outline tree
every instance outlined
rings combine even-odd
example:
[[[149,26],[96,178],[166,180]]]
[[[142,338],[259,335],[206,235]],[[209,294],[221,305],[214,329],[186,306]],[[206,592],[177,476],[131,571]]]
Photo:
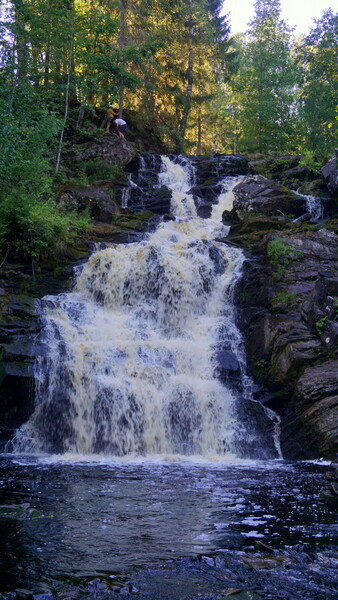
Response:
[[[238,76],[235,80],[234,87],[241,97],[241,119],[242,131],[241,146],[242,150],[263,152],[292,150],[294,146],[293,136],[295,131],[296,115],[295,93],[296,71],[291,54],[291,45],[290,30],[286,24],[280,17],[280,0],[257,0],[255,4],[255,14],[244,40]]]
[[[333,153],[338,144],[337,118],[338,114],[338,14],[334,14],[332,10],[328,10],[323,13],[322,18],[316,21],[316,25],[304,39],[297,49],[297,58],[302,70],[302,84],[300,90],[300,114],[304,122],[305,136],[308,148],[320,158],[325,159]]]

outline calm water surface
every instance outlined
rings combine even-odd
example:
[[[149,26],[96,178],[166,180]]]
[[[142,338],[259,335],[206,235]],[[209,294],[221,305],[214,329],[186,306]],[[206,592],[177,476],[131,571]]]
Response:
[[[209,560],[210,574],[219,560],[237,560],[239,567],[227,565],[238,585],[257,589],[264,597],[285,598],[334,598],[336,582],[331,579],[338,562],[333,547],[337,540],[337,529],[332,508],[320,496],[326,485],[325,474],[328,467],[320,464],[302,463],[289,464],[281,461],[229,463],[208,463],[178,460],[174,462],[157,461],[108,463],[5,456],[1,457],[0,488],[1,559],[3,563],[0,582],[0,592],[8,592],[18,587],[27,587],[37,593],[54,590],[61,584],[98,579],[106,581],[119,577],[138,578],[159,568],[176,569],[184,558],[189,573],[196,559]],[[296,580],[301,581],[301,591],[279,596],[280,589],[269,590],[269,586],[280,586],[279,580],[257,583],[257,568],[243,564],[243,556],[259,557],[253,546],[254,540],[260,540],[272,547],[276,555],[284,557],[282,567],[272,570],[274,574],[296,569]],[[314,569],[309,581],[305,572],[315,563],[317,554],[326,565],[325,584],[312,581],[318,570]],[[159,597],[194,597],[190,588],[190,596],[185,596],[176,591]],[[285,558],[293,553],[298,556],[290,567]],[[306,569],[298,561],[304,551],[310,558],[304,561]],[[152,598],[151,591],[144,591],[142,598]]]

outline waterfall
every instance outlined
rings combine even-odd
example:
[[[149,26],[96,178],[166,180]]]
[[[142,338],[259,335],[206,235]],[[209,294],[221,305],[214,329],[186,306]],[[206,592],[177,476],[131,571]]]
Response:
[[[166,185],[172,190],[171,211],[178,217],[196,217],[197,213],[193,196],[189,191],[194,182],[194,169],[191,163],[185,158],[183,165],[178,163],[176,164],[172,162],[169,157],[162,157],[163,170],[158,177],[161,183]]]
[[[304,195],[298,191],[294,192],[299,196],[305,200],[306,211],[314,221],[318,221],[323,218],[323,201],[321,198],[310,195]]]
[[[241,250],[217,241],[227,235],[228,228],[221,224],[222,210],[231,207],[233,188],[239,177],[227,177],[222,182],[222,191],[209,219],[197,218],[193,195],[188,192],[194,181],[194,171],[188,159],[174,160],[162,156],[158,184],[165,184],[172,192],[171,211],[176,214],[175,220],[163,222],[140,242],[127,244],[114,244],[93,254],[78,274],[73,291],[55,296],[47,296],[41,300],[42,344],[44,351],[35,366],[36,392],[36,408],[28,423],[19,429],[13,441],[13,450],[19,452],[47,452],[115,455],[195,455],[210,456],[247,455],[251,448],[258,445],[254,422],[244,423],[240,416],[250,393],[250,382],[245,373],[245,357],[242,338],[235,324],[234,287],[240,275],[244,258]]]
[[[312,196],[310,195],[305,195],[304,197],[306,201],[306,208],[310,215],[313,220],[317,221],[323,218],[323,203],[321,198]]]

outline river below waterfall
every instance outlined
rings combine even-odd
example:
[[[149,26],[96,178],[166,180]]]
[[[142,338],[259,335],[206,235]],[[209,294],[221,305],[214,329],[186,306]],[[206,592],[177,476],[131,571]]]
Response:
[[[221,600],[234,594],[237,600],[328,600],[336,597],[338,556],[335,552],[337,529],[330,505],[321,495],[326,486],[324,463],[288,463],[281,460],[277,417],[252,401],[252,381],[247,374],[243,339],[236,325],[235,288],[245,259],[241,250],[225,243],[228,230],[221,222],[222,211],[232,208],[232,190],[239,178],[225,176],[220,162],[220,180],[210,204],[190,191],[199,187],[194,166],[188,158],[163,157],[147,166],[145,157],[141,161],[141,173],[122,197],[125,208],[148,175],[158,189],[165,185],[171,194],[171,217],[133,244],[108,244],[94,252],[86,264],[77,269],[73,291],[43,298],[39,305],[42,327],[37,343],[35,406],[29,421],[17,430],[0,460],[0,599],[45,600]],[[14,594],[18,587],[29,591]]]
[[[326,600],[336,598],[338,555],[333,553],[337,529],[331,509],[320,495],[325,486],[326,465],[306,463],[291,464],[280,461],[195,462],[187,459],[175,462],[168,460],[106,462],[99,456],[90,463],[77,456],[35,458],[6,456],[1,457],[0,484],[0,551],[2,562],[0,593],[24,587],[38,594],[53,593],[61,598],[85,597],[106,600],[121,598],[149,600],[221,600],[233,589],[244,590],[235,598],[244,599]],[[270,545],[271,552],[255,549],[253,543],[258,540]]]

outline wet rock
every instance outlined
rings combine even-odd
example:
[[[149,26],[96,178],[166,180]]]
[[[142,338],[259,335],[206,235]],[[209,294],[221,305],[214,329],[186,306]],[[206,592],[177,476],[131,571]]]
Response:
[[[53,594],[47,593],[45,594],[40,594],[34,595],[34,600],[53,600],[54,598]]]
[[[159,215],[170,214],[171,192],[167,186],[163,185],[157,188],[149,188],[133,187],[130,191],[128,202],[128,207],[137,213],[139,211],[143,211],[147,210]]]
[[[331,194],[333,194],[335,197],[338,196],[338,175],[337,156],[334,156],[326,163],[322,169],[322,173],[325,180],[327,186]]]
[[[291,213],[299,216],[305,212],[304,200],[283,186],[260,175],[253,175],[247,177],[233,189],[234,197],[233,210],[240,219],[244,219],[248,213],[261,213],[265,215],[285,215]]]
[[[255,549],[261,551],[266,552],[273,553],[273,548],[271,547],[259,540],[255,540],[253,545]]]
[[[142,152],[142,154],[135,155],[131,162],[126,166],[125,170],[129,173],[134,173],[137,177],[140,175],[145,178],[150,177],[154,183],[157,181],[157,177],[154,181],[154,174],[159,173],[161,169],[162,161],[161,155]]]
[[[77,600],[78,597],[79,599],[80,594],[79,590],[75,588],[71,589],[67,589],[59,591],[56,596],[58,600]]]
[[[216,369],[217,375],[221,380],[225,380],[229,377],[239,376],[240,372],[240,366],[238,360],[232,352],[228,350],[221,350],[216,353],[216,358],[218,365]]]
[[[211,156],[197,156],[191,157],[193,165],[195,169],[196,185],[214,185],[219,183],[219,180],[228,176],[243,175],[248,174],[249,161],[247,157],[240,155],[219,155],[218,154]]]
[[[325,339],[329,334],[332,346],[334,342],[336,335],[334,330],[335,328],[338,309],[335,298],[338,297],[338,276],[334,277],[332,272],[319,272],[319,276],[312,289],[301,305],[301,312],[303,317],[310,326],[316,329],[320,335],[323,331]],[[328,329],[329,324],[334,326],[330,335]]]
[[[32,507],[31,507],[29,503],[21,503],[23,504],[0,505],[0,515],[2,518],[15,519],[33,519],[40,518],[44,516],[40,511]]]
[[[338,505],[338,454],[336,460],[331,463],[329,472],[326,474],[326,478],[328,481],[328,487],[322,492],[322,496],[326,499],[332,501],[333,503]]]
[[[268,570],[292,564],[293,561],[291,557],[282,555],[278,555],[273,558],[250,556],[245,556],[242,558],[242,562],[251,567],[255,570]]]
[[[193,186],[189,191],[189,193],[196,196],[201,199],[206,200],[212,203],[216,201],[222,190],[221,184],[217,184],[213,185],[205,185]]]
[[[78,589],[77,588],[73,588],[71,589],[64,589],[58,592],[57,595],[57,599],[60,600],[76,600],[79,596],[80,594]]]
[[[288,405],[282,428],[282,440],[285,457],[292,456],[296,452],[301,457],[307,457],[328,456],[332,455],[332,449],[337,448],[338,432],[338,360],[332,360],[307,368],[297,382],[294,395]]]
[[[33,600],[34,596],[32,591],[22,588],[18,588],[15,590],[16,596],[16,598],[19,600]]]
[[[267,406],[277,411],[281,417],[282,451],[289,458],[313,458],[322,456],[331,457],[335,454],[338,442],[338,432],[333,423],[336,418],[336,391],[332,390],[332,373],[330,362],[334,356],[338,338],[338,307],[335,299],[338,295],[338,277],[337,266],[338,238],[335,233],[326,229],[295,231],[290,226],[289,231],[271,232],[253,244],[256,260],[245,264],[242,286],[238,293],[238,301],[240,305],[239,320],[245,334],[249,363],[257,381],[267,390],[264,401]],[[263,256],[272,240],[281,240],[281,248],[293,248],[285,263],[282,254],[276,266]],[[237,238],[240,243],[241,234]]]

